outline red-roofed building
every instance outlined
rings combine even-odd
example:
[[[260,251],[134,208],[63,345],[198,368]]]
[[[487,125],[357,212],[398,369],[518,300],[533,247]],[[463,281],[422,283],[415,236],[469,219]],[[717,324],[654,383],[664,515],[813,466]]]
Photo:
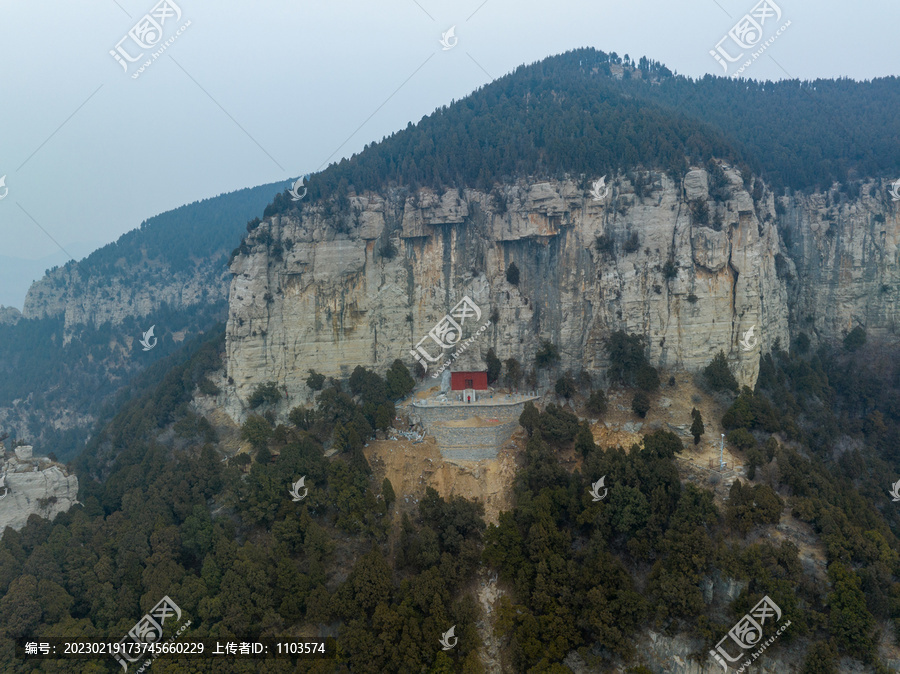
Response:
[[[456,391],[460,391],[469,389],[476,390],[488,390],[487,371],[464,371],[462,372],[451,372],[451,390]]]

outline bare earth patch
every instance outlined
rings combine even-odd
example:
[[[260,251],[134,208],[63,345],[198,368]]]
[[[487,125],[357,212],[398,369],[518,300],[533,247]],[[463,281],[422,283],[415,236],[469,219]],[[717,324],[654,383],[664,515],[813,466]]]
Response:
[[[401,438],[397,440],[371,440],[363,451],[380,480],[385,476],[390,480],[397,498],[396,507],[401,511],[415,509],[429,485],[445,498],[456,495],[479,501],[485,505],[485,522],[497,524],[500,511],[512,509],[511,488],[516,468],[516,456],[524,446],[524,432],[519,430],[495,460],[469,461],[444,461],[434,439],[429,437],[418,443]]]

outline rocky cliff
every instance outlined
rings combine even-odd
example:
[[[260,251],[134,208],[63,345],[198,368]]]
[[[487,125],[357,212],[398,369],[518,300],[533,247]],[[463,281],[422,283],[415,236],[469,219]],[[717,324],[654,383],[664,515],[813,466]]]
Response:
[[[0,306],[0,325],[6,324],[9,325],[15,325],[21,318],[21,313],[16,308]]]
[[[85,276],[76,264],[53,270],[32,285],[26,296],[22,316],[28,318],[64,317],[67,344],[74,325],[89,324],[97,327],[107,322],[117,325],[127,318],[149,316],[163,304],[180,309],[209,304],[225,299],[227,290],[227,272],[222,269],[222,258],[200,261],[192,270],[172,272],[163,265],[146,265],[132,269],[120,268],[111,274]]]
[[[347,375],[358,364],[384,370],[397,357],[415,366],[410,350],[466,295],[492,323],[466,355],[473,364],[492,346],[502,359],[513,357],[530,366],[543,338],[559,346],[561,370],[603,372],[607,363],[602,340],[615,329],[647,335],[650,360],[661,368],[697,370],[723,349],[742,385],[756,382],[760,355],[804,330],[814,341],[839,339],[858,323],[874,336],[893,337],[896,318],[898,220],[882,185],[866,184],[854,200],[835,193],[776,198],[759,182],[723,165],[728,184],[711,193],[706,169],[692,169],[679,184],[657,171],[617,177],[602,201],[572,180],[532,183],[522,180],[487,193],[469,189],[444,192],[394,190],[353,196],[345,213],[318,204],[267,219],[247,237],[242,254],[233,259],[227,330],[227,374],[232,380],[230,413],[240,416],[245,398],[258,383],[277,380],[293,398],[309,395],[303,382],[309,367],[328,375]],[[514,262],[521,274],[517,286],[507,282],[507,269]],[[753,327],[753,336],[741,346],[742,337]]]
[[[17,453],[21,456],[14,456],[4,461],[0,460],[0,536],[7,526],[17,530],[24,527],[29,517],[34,514],[51,520],[58,514],[66,511],[77,503],[78,483],[77,477],[68,474],[64,468],[46,457],[32,457],[28,446],[27,456],[19,454],[22,448],[17,448]]]

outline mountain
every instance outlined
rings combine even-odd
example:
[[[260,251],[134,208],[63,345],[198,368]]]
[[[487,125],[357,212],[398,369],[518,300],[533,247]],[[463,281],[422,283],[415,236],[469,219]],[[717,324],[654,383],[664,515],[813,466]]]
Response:
[[[635,63],[594,49],[579,49],[520,68],[467,96],[321,172],[309,183],[307,196],[299,205],[283,193],[265,210],[267,216],[337,198],[333,207],[343,206],[350,187],[358,194],[392,185],[437,189],[465,187],[487,191],[515,176],[542,179],[610,174],[642,166],[670,172],[676,180],[689,162],[701,165],[714,155],[762,178],[773,191],[827,189],[836,181],[851,184],[867,177],[900,178],[900,121],[892,112],[900,101],[900,89],[896,76],[864,82],[837,80],[759,82],[707,76],[699,80],[673,75],[665,66],[645,58]]]
[[[476,368],[487,349],[530,366],[544,339],[560,350],[559,371],[599,373],[607,367],[603,341],[617,329],[644,335],[653,366],[697,371],[723,350],[742,385],[754,385],[761,353],[799,339],[836,344],[856,327],[887,343],[897,339],[897,247],[900,225],[886,170],[900,174],[899,154],[885,148],[882,132],[900,125],[879,103],[892,103],[900,91],[899,81],[754,84],[709,78],[693,83],[646,59],[630,66],[603,52],[580,50],[522,68],[309,179],[308,196],[299,203],[279,194],[233,256],[227,341],[228,409],[239,420],[246,412],[246,400],[257,386],[274,380],[295,398],[310,395],[301,374],[313,363],[322,374],[345,377],[358,364],[384,369],[396,358],[415,368],[414,347],[462,297],[470,297],[493,322],[464,362]],[[601,178],[610,191],[601,201],[591,196],[590,187]],[[748,351],[740,341],[752,329],[758,342]],[[854,128],[851,144],[833,121]],[[821,140],[813,150],[802,144],[814,136]],[[519,271],[515,284],[507,279],[512,265]],[[623,79],[610,76],[617,60]]]
[[[0,321],[0,426],[15,437],[33,443],[41,453],[53,452],[64,462],[77,454],[113,394],[146,366],[177,350],[184,341],[209,329],[224,318],[227,299],[227,256],[246,231],[245,225],[286,183],[276,183],[242,190],[193,203],[148,219],[137,228],[82,259],[52,269],[29,289],[21,315],[7,310]],[[158,342],[151,351],[143,351],[138,340],[152,325]]]
[[[30,286],[35,280],[40,278],[52,267],[56,267],[66,262],[68,255],[61,250],[54,254],[35,260],[11,257],[0,255],[0,315],[4,310],[22,306],[23,300]],[[95,245],[80,242],[73,245],[67,243],[67,249],[77,258],[85,256],[97,248],[99,242]]]
[[[164,596],[179,606],[179,622],[162,625],[164,639],[189,626],[182,638],[335,637],[338,649],[313,662],[292,658],[253,665],[262,671],[371,672],[603,672],[698,674],[732,666],[771,672],[884,674],[900,667],[900,494],[900,346],[896,338],[898,216],[889,188],[900,157],[881,150],[876,129],[897,92],[896,81],[811,83],[817,105],[799,104],[807,84],[779,86],[678,78],[661,64],[580,50],[524,67],[311,178],[303,201],[280,192],[247,226],[247,234],[227,260],[231,276],[225,326],[195,322],[177,345],[163,329],[150,362],[124,381],[75,462],[81,506],[4,532],[0,544],[0,669],[27,669],[14,653],[14,640],[33,635],[127,635]],[[435,388],[439,341],[463,338],[452,368],[486,370],[499,398],[522,385],[535,392],[494,460],[455,463],[415,432],[415,401]],[[50,343],[97,360],[111,350],[91,322],[147,330],[118,305],[142,306],[139,293],[127,294],[114,263],[100,277],[62,276],[68,290],[38,287],[12,355],[39,369],[25,341]],[[215,314],[217,307],[183,300],[174,308],[156,307],[157,327]],[[835,109],[855,135],[852,148],[832,128]],[[808,149],[780,124],[800,125],[796,135],[823,141]],[[245,671],[247,662],[221,659],[215,671]],[[93,288],[90,306],[79,305],[79,287]],[[104,377],[110,362],[86,371]]]

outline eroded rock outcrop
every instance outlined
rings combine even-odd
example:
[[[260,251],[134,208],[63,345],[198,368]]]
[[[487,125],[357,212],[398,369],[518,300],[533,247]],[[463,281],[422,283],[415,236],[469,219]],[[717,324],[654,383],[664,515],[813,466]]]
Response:
[[[33,514],[52,520],[56,515],[67,510],[77,503],[78,481],[76,476],[68,474],[65,468],[46,457],[31,457],[31,447],[17,447],[14,455],[5,460],[0,461],[0,536],[7,526],[17,530],[24,527],[29,517]]]
[[[107,322],[116,325],[127,319],[139,316],[147,316],[165,304],[170,308],[183,308],[216,302],[225,298],[227,287],[221,258],[199,262],[191,271],[171,272],[162,268],[157,274],[149,274],[145,268],[120,268],[113,274],[83,276],[77,266],[59,268],[52,271],[31,285],[26,296],[22,316],[28,318],[65,317],[65,343],[69,341],[73,327],[85,324],[99,326]]]
[[[482,354],[491,346],[501,358],[515,357],[529,368],[543,338],[556,344],[561,354],[560,370],[603,372],[607,364],[603,341],[615,329],[647,335],[650,360],[663,368],[699,370],[723,349],[741,384],[753,385],[759,372],[759,356],[804,330],[814,341],[838,339],[857,323],[874,335],[893,337],[896,319],[898,220],[881,195],[884,186],[865,186],[856,200],[834,197],[829,211],[816,195],[777,199],[756,181],[745,182],[736,170],[723,166],[729,184],[711,199],[707,171],[695,168],[678,184],[662,173],[648,172],[639,195],[625,176],[614,180],[606,200],[596,201],[574,181],[516,182],[488,193],[467,189],[438,194],[426,189],[350,196],[350,209],[338,214],[326,204],[268,218],[246,238],[246,253],[233,259],[227,339],[228,411],[237,419],[246,411],[243,401],[257,384],[274,380],[285,387],[291,400],[309,395],[303,381],[310,367],[326,375],[345,376],[358,364],[383,370],[397,357],[414,366],[410,350],[465,295],[475,301],[492,323],[465,357],[480,366]],[[514,261],[521,274],[517,286],[507,282],[506,271]],[[741,346],[742,337],[753,326],[756,341],[748,351]],[[694,206],[706,202],[710,218],[698,217]]]
[[[15,325],[22,317],[21,313],[15,307],[7,307],[0,305],[0,325]]]

